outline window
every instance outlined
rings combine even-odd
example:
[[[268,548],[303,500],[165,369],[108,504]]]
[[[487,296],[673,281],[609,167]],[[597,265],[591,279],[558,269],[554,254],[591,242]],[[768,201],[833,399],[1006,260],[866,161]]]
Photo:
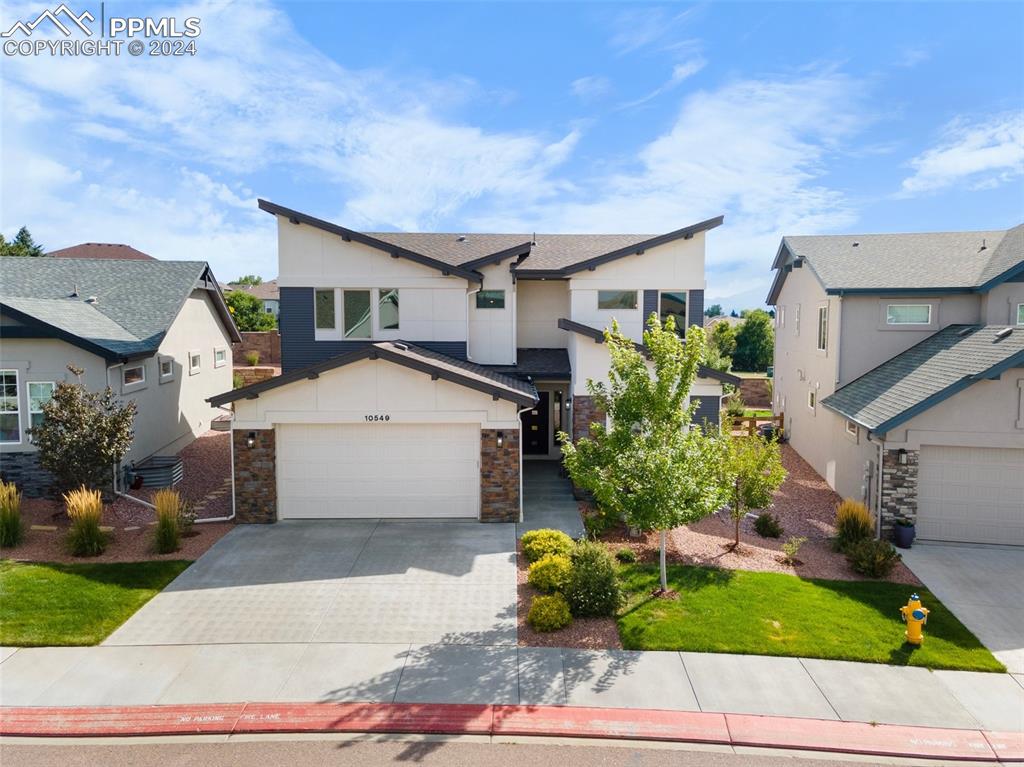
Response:
[[[859,427],[856,423],[848,419],[845,423],[845,429],[847,434],[854,437],[858,436]]]
[[[220,348],[215,348],[214,353],[214,364],[215,368],[223,367],[227,361],[226,349],[222,347]]]
[[[828,306],[823,306],[818,308],[817,343],[816,348],[821,351],[825,351],[827,347],[828,331]]]
[[[336,319],[335,292],[332,288],[328,290],[316,290],[314,302],[315,304],[315,328],[319,330],[332,330],[336,329]]]
[[[398,330],[400,326],[399,321],[399,290],[396,288],[380,288],[378,302],[378,326],[380,330]]]
[[[21,439],[20,428],[20,412],[18,394],[18,373],[14,370],[0,370],[0,443],[20,443]]]
[[[891,325],[901,325],[908,324],[929,325],[931,321],[931,304],[888,304],[886,312],[886,324]]]
[[[371,303],[369,290],[343,290],[344,338],[371,338]]]
[[[808,397],[807,404],[810,409],[814,410],[816,406],[816,395],[815,391],[811,390],[808,393]]]
[[[628,291],[600,290],[598,293],[598,309],[603,310],[613,310],[622,309],[635,310],[637,307],[637,291]]]
[[[169,356],[158,356],[158,363],[159,383],[165,383],[174,380],[174,358]]]
[[[265,306],[265,313],[272,314],[274,309],[270,306]]]
[[[201,372],[201,353],[197,350],[189,351],[189,375],[195,375]]]
[[[660,319],[664,325],[668,317],[673,317],[677,334],[684,338],[686,329],[687,295],[685,291],[680,292],[661,292],[659,299],[660,303],[659,310]]]
[[[27,385],[28,401],[28,409],[30,417],[30,428],[35,428],[43,423],[44,417],[42,408],[52,397],[56,385],[52,382],[29,382]]]
[[[505,309],[505,290],[481,290],[476,293],[476,309]]]
[[[1017,305],[1017,309],[1016,324],[1020,325],[1024,325],[1024,303]]]
[[[140,365],[126,366],[122,368],[122,385],[126,387],[138,384],[143,384],[145,381],[145,370],[144,365]]]

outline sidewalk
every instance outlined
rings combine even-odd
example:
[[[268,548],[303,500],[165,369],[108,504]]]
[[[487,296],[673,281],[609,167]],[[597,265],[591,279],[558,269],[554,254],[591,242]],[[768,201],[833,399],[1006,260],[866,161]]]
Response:
[[[353,702],[536,705],[716,712],[1024,733],[1024,679],[1015,675],[949,671],[820,660],[698,653],[603,651],[470,645],[347,644],[228,644],[4,649],[0,655],[0,703],[4,706],[119,706],[261,702]]]

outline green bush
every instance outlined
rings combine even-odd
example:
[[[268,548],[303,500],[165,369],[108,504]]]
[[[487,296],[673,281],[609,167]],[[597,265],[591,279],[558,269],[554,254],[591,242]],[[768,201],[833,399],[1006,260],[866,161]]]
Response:
[[[566,585],[564,593],[573,615],[580,617],[601,617],[614,615],[621,603],[621,590],[617,579],[614,561],[605,547],[600,544],[589,541],[580,541],[574,546],[571,557],[572,563],[571,575]]]
[[[901,560],[901,556],[888,541],[871,539],[864,539],[849,546],[846,555],[847,559],[855,571],[863,575],[874,578],[887,576]]]
[[[541,591],[548,593],[563,590],[570,577],[572,566],[569,557],[559,554],[549,554],[542,557],[530,565],[528,573],[528,583]]]
[[[754,525],[756,531],[761,537],[768,538],[779,538],[783,534],[784,530],[780,522],[776,516],[769,512],[764,512],[756,517]]]
[[[95,490],[87,490],[84,486],[64,494],[67,512],[71,522],[66,540],[69,551],[76,556],[97,556],[103,553],[107,545],[108,537],[101,527],[103,507],[101,493]]]
[[[523,553],[529,563],[535,562],[545,555],[554,554],[568,556],[572,550],[573,542],[571,538],[562,531],[551,529],[541,529],[527,532],[521,538]]]
[[[14,484],[0,481],[0,548],[9,548],[17,545],[22,541],[24,530],[20,514],[21,496]]]
[[[636,562],[637,558],[635,553],[631,548],[623,547],[616,552],[615,556],[618,561],[624,564],[628,564]]]
[[[549,632],[563,628],[571,623],[572,618],[568,604],[563,596],[559,594],[540,596],[533,599],[527,618],[527,624],[537,632]]]
[[[783,558],[786,564],[793,565],[798,564],[797,555],[801,547],[808,539],[803,536],[798,537],[794,536],[786,542],[782,544]]]
[[[836,529],[835,546],[837,550],[844,552],[860,541],[874,539],[874,519],[867,507],[863,503],[850,499],[844,499],[836,508]]]
[[[245,353],[245,359],[249,366],[257,366],[260,361],[260,355],[258,351],[250,351]]]
[[[233,389],[238,389],[244,387],[244,382],[242,376],[237,373],[233,373]]]
[[[153,500],[156,508],[157,523],[154,532],[154,547],[157,553],[162,554],[172,553],[180,549],[181,525],[181,502],[178,492],[170,489],[161,489],[155,493]]]

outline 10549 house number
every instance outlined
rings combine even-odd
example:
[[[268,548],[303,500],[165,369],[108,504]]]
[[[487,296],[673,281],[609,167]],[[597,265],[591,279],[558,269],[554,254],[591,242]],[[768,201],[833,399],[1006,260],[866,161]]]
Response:
[[[390,414],[368,414],[364,416],[366,422],[386,422],[390,421]]]

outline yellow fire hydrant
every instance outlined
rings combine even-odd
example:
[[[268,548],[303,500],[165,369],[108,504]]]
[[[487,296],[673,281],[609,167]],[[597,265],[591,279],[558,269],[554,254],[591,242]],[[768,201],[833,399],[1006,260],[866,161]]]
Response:
[[[907,625],[905,636],[906,641],[911,644],[920,646],[924,640],[923,627],[926,623],[930,611],[926,608],[922,607],[919,595],[915,593],[910,596],[907,606],[900,607],[901,618]]]

